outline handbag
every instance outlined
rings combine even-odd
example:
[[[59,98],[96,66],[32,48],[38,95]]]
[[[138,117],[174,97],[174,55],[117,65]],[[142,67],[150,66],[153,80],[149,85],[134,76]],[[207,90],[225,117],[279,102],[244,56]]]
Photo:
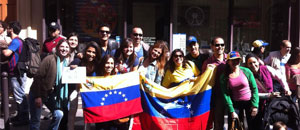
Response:
[[[233,118],[232,123],[230,130],[244,130],[244,129],[242,125],[242,124],[239,119],[234,119]]]

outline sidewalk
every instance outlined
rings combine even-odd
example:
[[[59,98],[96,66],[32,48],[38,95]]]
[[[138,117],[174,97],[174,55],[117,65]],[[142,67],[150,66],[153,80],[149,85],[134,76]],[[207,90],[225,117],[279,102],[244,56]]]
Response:
[[[83,130],[84,128],[84,122],[82,106],[81,107],[82,102],[80,96],[79,98],[78,109],[76,114],[75,125],[75,130]],[[50,114],[51,114],[48,109],[45,108],[42,112],[41,121],[40,129],[42,130],[46,130],[48,127],[51,121],[51,119],[46,119],[45,121],[44,117]],[[14,102],[12,97],[9,98],[10,106],[9,104],[10,108],[9,108],[11,115],[10,113],[10,117],[12,117],[15,115],[13,114],[16,109],[14,104],[13,104]],[[29,129],[29,125],[19,126],[14,126],[10,125],[10,130],[27,130]],[[4,117],[0,117],[0,130],[4,130]],[[91,125],[91,130],[95,129],[94,128],[94,125]]]

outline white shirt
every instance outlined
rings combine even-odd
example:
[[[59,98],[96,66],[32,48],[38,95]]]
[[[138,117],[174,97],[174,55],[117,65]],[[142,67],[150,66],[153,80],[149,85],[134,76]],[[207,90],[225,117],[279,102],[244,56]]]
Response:
[[[284,76],[282,77],[286,79],[286,74],[285,65],[288,61],[291,55],[290,53],[285,54],[287,55],[282,56],[280,52],[281,51],[273,51],[271,52],[270,52],[268,57],[264,59],[264,61],[266,65],[270,65],[272,64],[272,60],[273,58],[277,58],[280,62],[280,68],[281,74]],[[272,67],[274,67],[273,65]]]
[[[11,41],[12,41],[10,37],[9,37],[5,35],[7,34],[5,30],[1,35],[0,33],[0,41],[4,41],[8,44],[6,45],[9,45]]]

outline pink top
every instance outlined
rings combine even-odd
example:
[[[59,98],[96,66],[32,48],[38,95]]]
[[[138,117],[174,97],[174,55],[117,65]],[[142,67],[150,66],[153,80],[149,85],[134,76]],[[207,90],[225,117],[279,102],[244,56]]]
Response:
[[[295,69],[290,67],[290,66],[286,67],[289,69],[290,73],[290,78],[291,78],[295,75],[300,74],[300,69]],[[297,84],[296,86],[295,82],[290,82],[288,83],[290,88],[290,89],[295,91],[297,88]]]
[[[232,96],[232,100],[237,101],[249,101],[251,98],[251,92],[248,80],[244,73],[240,69],[240,73],[238,77],[234,78],[229,78],[229,87],[231,91]]]

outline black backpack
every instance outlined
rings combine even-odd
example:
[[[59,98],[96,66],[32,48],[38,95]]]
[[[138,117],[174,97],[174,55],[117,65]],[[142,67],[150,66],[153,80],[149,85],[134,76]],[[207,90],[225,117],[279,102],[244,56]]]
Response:
[[[20,55],[19,56],[19,60],[17,64],[18,70],[20,74],[25,73],[28,75],[26,76],[32,78],[37,72],[39,68],[41,61],[40,55],[39,50],[40,52],[40,46],[39,42],[35,39],[31,38],[27,38],[24,40],[20,39],[23,43],[23,47]]]
[[[300,122],[300,116],[295,104],[290,96],[285,96],[278,98],[274,98],[268,105],[265,110],[264,117],[264,123],[267,129],[268,129],[269,126],[274,124],[275,122],[280,121],[284,123],[289,127],[295,129],[300,126],[298,126]]]

